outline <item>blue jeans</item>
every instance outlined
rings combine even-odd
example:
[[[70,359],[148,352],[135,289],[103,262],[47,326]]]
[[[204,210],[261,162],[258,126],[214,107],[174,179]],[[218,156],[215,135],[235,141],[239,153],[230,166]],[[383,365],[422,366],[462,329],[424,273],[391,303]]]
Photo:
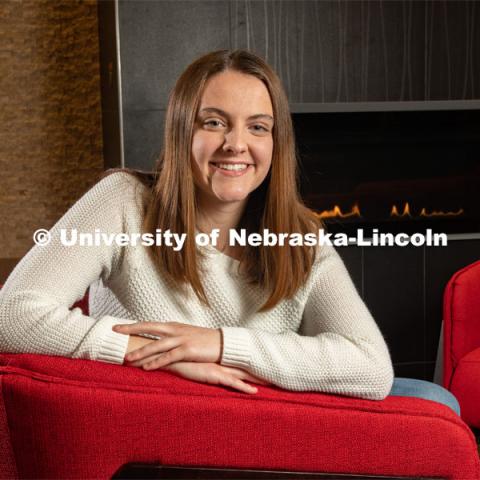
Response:
[[[389,395],[402,396],[410,396],[423,398],[445,404],[451,408],[460,416],[460,406],[455,396],[445,388],[435,383],[423,380],[408,378],[395,377],[392,389]]]

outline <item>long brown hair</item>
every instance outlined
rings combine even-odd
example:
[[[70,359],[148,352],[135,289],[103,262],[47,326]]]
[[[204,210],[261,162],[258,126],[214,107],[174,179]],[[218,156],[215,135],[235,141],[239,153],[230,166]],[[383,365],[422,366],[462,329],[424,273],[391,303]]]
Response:
[[[272,102],[275,122],[273,129],[273,150],[271,168],[263,183],[250,194],[244,213],[237,228],[246,228],[247,235],[254,232],[263,233],[264,228],[273,233],[317,233],[323,226],[318,216],[304,205],[298,191],[297,163],[293,128],[287,98],[279,78],[270,66],[259,57],[245,50],[219,50],[202,56],[189,65],[177,81],[170,95],[166,114],[163,147],[153,172],[144,172],[132,169],[109,169],[103,176],[121,170],[133,174],[149,187],[151,194],[143,225],[144,232],[155,233],[156,229],[187,234],[184,248],[177,253],[172,249],[154,245],[148,248],[157,267],[179,287],[190,285],[202,303],[210,306],[203,287],[197,261],[202,254],[196,247],[195,239],[196,217],[196,200],[191,161],[191,149],[194,126],[201,99],[207,80],[212,76],[228,69],[255,76],[266,85]],[[243,249],[239,267],[250,283],[261,285],[270,295],[258,312],[263,312],[272,308],[282,300],[293,296],[308,277],[315,259],[315,247],[299,246],[265,246],[253,247],[248,245]]]

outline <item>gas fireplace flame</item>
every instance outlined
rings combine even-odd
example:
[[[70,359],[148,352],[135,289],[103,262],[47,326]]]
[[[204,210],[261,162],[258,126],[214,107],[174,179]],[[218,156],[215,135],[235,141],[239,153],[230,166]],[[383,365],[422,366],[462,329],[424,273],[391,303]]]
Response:
[[[458,216],[464,214],[464,210],[465,209],[461,208],[454,212],[448,211],[447,212],[441,211],[437,211],[433,210],[432,212],[428,213],[425,207],[423,207],[419,215],[421,217],[433,217],[454,216]],[[395,203],[392,207],[390,215],[392,217],[412,217],[410,210],[409,202],[405,202],[402,213],[399,212]]]
[[[390,216],[395,217],[411,217],[410,208],[409,204],[410,203],[406,202],[403,209],[403,211],[400,215],[399,213],[396,205],[394,204],[391,210]]]
[[[455,217],[464,214],[464,209],[460,208],[456,211],[450,211],[432,210],[429,213],[425,207],[422,208],[419,214],[412,214],[409,202],[404,202],[403,208],[399,208],[397,204],[393,204],[390,213],[390,217],[403,218],[413,218],[424,217],[428,218],[435,217]],[[350,211],[343,213],[341,207],[336,204],[332,209],[314,212],[316,216],[322,219],[340,218],[344,219],[354,217],[362,218],[359,205],[355,203]]]
[[[435,211],[435,210],[429,213],[427,213],[426,209],[424,208],[423,207],[420,213],[420,216],[428,217],[445,216],[458,216],[463,214],[465,209],[461,208],[459,209],[455,212],[448,211],[448,212],[439,211]]]
[[[358,204],[355,204],[349,212],[343,213],[339,206],[335,205],[333,209],[329,210],[325,210],[321,212],[315,212],[318,217],[322,218],[341,218],[358,217],[362,217]]]

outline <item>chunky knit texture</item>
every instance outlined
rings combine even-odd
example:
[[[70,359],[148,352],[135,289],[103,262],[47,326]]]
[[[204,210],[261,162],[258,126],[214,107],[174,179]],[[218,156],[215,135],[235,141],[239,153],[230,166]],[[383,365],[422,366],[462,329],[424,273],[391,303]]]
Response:
[[[63,246],[60,240],[60,229],[76,229],[80,232],[129,233],[141,232],[141,222],[144,214],[148,190],[139,180],[124,172],[116,172],[101,180],[82,197],[50,230],[52,241],[46,246],[34,246],[17,265],[0,292],[0,351],[36,353],[88,359],[122,364],[129,336],[111,331],[114,324],[142,321],[173,321],[213,328],[221,328],[223,335],[222,365],[241,368],[282,388],[298,391],[318,391],[375,400],[384,399],[391,390],[394,374],[388,347],[378,327],[354,286],[343,262],[333,247],[321,246],[309,278],[292,299],[285,300],[267,312],[255,313],[268,297],[262,288],[249,285],[237,270],[239,262],[211,247],[199,247],[206,254],[201,263],[204,271],[202,279],[211,308],[202,305],[190,287],[185,293],[178,292],[158,271],[147,253],[148,246]],[[83,297],[90,286],[89,317],[78,308],[68,310],[73,303]]]

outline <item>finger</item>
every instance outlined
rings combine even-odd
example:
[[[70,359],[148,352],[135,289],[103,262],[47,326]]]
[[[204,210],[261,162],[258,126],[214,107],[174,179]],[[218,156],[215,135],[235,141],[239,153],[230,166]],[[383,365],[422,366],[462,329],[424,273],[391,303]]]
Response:
[[[231,373],[238,378],[249,381],[259,384],[264,385],[270,385],[270,383],[269,382],[259,378],[242,369],[241,369],[234,367],[223,367],[224,370],[226,370]]]
[[[135,362],[129,362],[127,359],[126,362],[129,367],[140,367],[149,362],[150,361],[154,360],[155,357],[156,359],[156,355],[153,355],[153,356],[145,358],[141,359],[143,360],[138,360]]]
[[[222,378],[222,383],[225,385],[249,394],[253,394],[257,393],[258,389],[255,387],[243,382],[243,381],[237,378],[229,376]]]
[[[257,388],[244,382],[240,380],[237,380],[233,386],[233,388],[239,389],[238,390],[248,394],[255,394],[259,391],[258,390]]]
[[[166,366],[183,360],[184,356],[183,349],[180,347],[168,351],[161,354],[157,355],[149,361],[142,365],[145,370],[159,369]]]
[[[172,335],[178,327],[174,322],[139,322],[132,324],[126,324],[114,325],[111,329],[119,333],[128,334],[134,334],[145,333],[154,335],[160,333],[167,335]]]
[[[140,360],[132,362],[127,362],[128,366],[137,367],[142,367],[146,364],[152,362],[152,361],[157,359],[160,354],[155,354],[153,355]]]
[[[259,384],[266,385],[270,385],[270,383],[269,382],[250,373],[242,370],[243,373],[241,378],[244,380],[250,381]]]
[[[177,347],[182,343],[182,339],[179,337],[167,337],[149,343],[146,345],[130,352],[125,356],[125,359],[130,362],[142,360],[155,354],[159,354]]]
[[[258,384],[267,386],[272,384],[269,382],[252,375],[249,375],[243,378],[243,380],[245,380]]]
[[[142,367],[147,364],[152,362],[153,361],[158,359],[158,357],[164,354],[156,354],[149,356],[129,363],[130,366],[138,367]]]

